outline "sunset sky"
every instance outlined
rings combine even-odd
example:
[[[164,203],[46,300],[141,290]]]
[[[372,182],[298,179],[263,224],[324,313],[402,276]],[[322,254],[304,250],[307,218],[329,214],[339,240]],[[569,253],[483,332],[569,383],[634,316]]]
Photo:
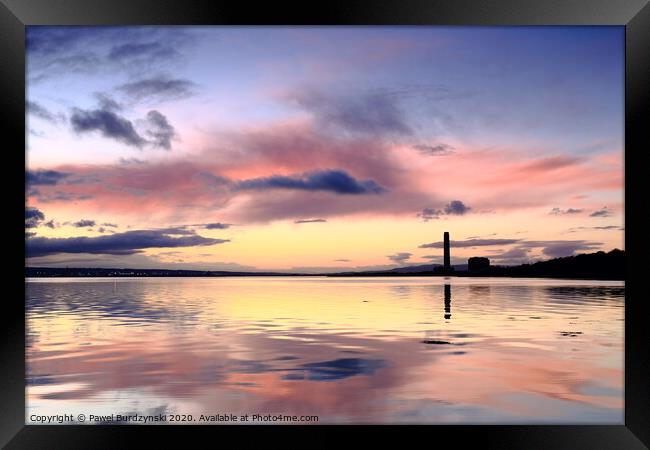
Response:
[[[488,256],[494,264],[512,264],[623,247],[624,27],[121,27],[27,27],[27,189],[26,234],[29,266],[110,267],[233,270],[328,271],[383,268],[442,262],[442,234],[451,232],[453,264],[464,264],[469,256]]]

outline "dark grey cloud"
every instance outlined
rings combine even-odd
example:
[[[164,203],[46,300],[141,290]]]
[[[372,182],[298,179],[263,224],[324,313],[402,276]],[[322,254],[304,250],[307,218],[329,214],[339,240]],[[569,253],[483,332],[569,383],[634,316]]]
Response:
[[[71,224],[75,227],[81,228],[84,227],[91,227],[96,225],[96,221],[92,220],[82,219],[78,221]]]
[[[409,260],[412,255],[412,253],[405,252],[402,252],[391,255],[388,255],[387,258],[392,261],[394,262],[392,263],[399,264],[404,263]]]
[[[175,79],[161,76],[148,78],[126,83],[118,87],[119,90],[130,98],[137,100],[151,100],[156,101],[171,100],[188,97],[194,94],[196,86],[192,81],[185,79]]]
[[[41,211],[34,207],[27,207],[25,210],[25,228],[35,228],[39,226],[41,222],[45,221],[45,215]]]
[[[612,211],[607,208],[608,207],[603,207],[603,208],[594,212],[590,214],[590,217],[609,217],[613,215]]]
[[[231,224],[223,223],[209,223],[203,225],[205,229],[227,229],[231,227]]]
[[[65,116],[62,114],[55,114],[50,111],[39,103],[32,101],[26,101],[26,109],[28,114],[31,114],[37,117],[54,124],[65,121]]]
[[[72,124],[73,130],[78,133],[82,133],[98,131],[105,137],[114,139],[127,145],[133,146],[140,148],[148,142],[137,133],[131,121],[119,115],[112,111],[103,109],[89,110],[82,110],[78,108],[73,108],[73,113],[70,119]]]
[[[445,206],[444,210],[445,214],[452,215],[462,215],[469,211],[471,208],[466,206],[462,201],[457,200],[453,200]]]
[[[396,98],[381,92],[369,92],[353,95],[341,95],[337,96],[313,91],[304,91],[293,95],[291,99],[301,107],[312,113],[318,122],[325,126],[334,126],[352,132],[370,134],[388,134],[407,135],[412,134],[412,129],[406,122],[405,116],[398,106]]]
[[[156,110],[149,111],[145,119],[137,122],[139,127],[143,128],[146,138],[137,131],[132,121],[119,114],[121,107],[109,97],[102,94],[97,94],[100,109],[84,110],[74,107],[71,119],[73,130],[78,133],[93,132],[100,132],[102,136],[113,139],[131,146],[141,148],[146,144],[169,150],[171,146],[171,140],[176,137],[175,129],[169,122],[166,116]],[[128,164],[133,161],[121,161]]]
[[[323,223],[328,221],[326,219],[322,219],[318,218],[320,219],[302,219],[294,221],[294,223],[298,224],[307,223]]]
[[[166,117],[156,110],[148,111],[147,120],[149,128],[146,132],[147,136],[150,137],[150,142],[155,146],[169,150],[171,147],[171,140],[176,135],[175,130],[169,123]]]
[[[425,155],[434,156],[443,156],[455,153],[454,152],[454,147],[443,143],[438,144],[430,145],[423,144],[413,145],[413,148],[417,150],[421,153]]]
[[[439,219],[443,215],[463,215],[468,212],[471,208],[465,205],[462,201],[458,200],[453,200],[445,205],[443,209],[429,208],[424,208],[421,212],[416,215],[426,222],[433,219]]]
[[[387,191],[372,180],[357,180],[344,171],[340,170],[323,170],[308,172],[300,175],[290,176],[275,175],[273,176],[239,181],[233,186],[237,190],[243,190],[284,189],[314,191],[327,191],[339,194],[380,194]]]
[[[58,224],[53,221],[55,220],[50,220],[42,225],[52,229],[56,228],[59,226]]]
[[[27,184],[31,186],[44,185],[55,185],[70,175],[63,172],[52,170],[26,170],[26,180]]]
[[[439,216],[443,214],[443,211],[439,209],[429,208],[424,208],[420,214],[419,212],[416,216],[421,218],[426,222],[433,219],[438,219],[441,217]]]
[[[584,211],[583,209],[569,208],[565,210],[563,210],[557,207],[556,207],[551,210],[549,214],[554,215],[563,215],[578,214]]]
[[[117,224],[109,223],[102,223],[101,225],[105,227],[110,227],[117,228],[118,226]]]
[[[468,239],[463,241],[451,241],[450,244],[451,247],[462,248],[476,247],[483,246],[506,245],[518,243],[522,241],[518,239]],[[423,244],[418,247],[420,248],[444,248],[444,241],[438,241],[438,242]]]
[[[176,237],[162,230],[134,230],[121,233],[92,237],[51,238],[33,237],[27,240],[27,257],[36,257],[64,253],[84,253],[95,254],[128,255],[138,253],[147,248],[166,248],[204,246],[220,244],[230,240],[206,238],[196,234],[187,235]]]

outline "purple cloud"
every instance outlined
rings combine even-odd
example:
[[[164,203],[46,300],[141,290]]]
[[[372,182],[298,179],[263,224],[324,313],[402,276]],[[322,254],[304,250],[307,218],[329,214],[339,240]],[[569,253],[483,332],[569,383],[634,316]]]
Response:
[[[205,224],[204,227],[206,229],[226,229],[230,228],[231,224],[221,223],[208,223],[210,224]]]
[[[39,226],[41,222],[45,220],[45,215],[41,211],[34,207],[27,207],[25,210],[25,228],[35,228]]]
[[[399,264],[404,263],[409,260],[412,255],[412,253],[405,252],[401,252],[392,255],[388,255],[387,258],[392,261],[396,264]]]
[[[96,225],[96,221],[94,220],[87,220],[83,219],[79,221],[72,223],[72,225],[79,228],[86,227],[91,227]]]
[[[445,205],[443,209],[428,208],[424,208],[421,212],[416,215],[426,222],[433,219],[439,219],[441,215],[463,215],[471,209],[471,208],[465,205],[462,201],[458,200],[454,200]]]
[[[229,242],[229,240],[207,238],[194,234],[177,237],[172,236],[172,229],[164,230],[136,230],[94,237],[50,238],[39,237],[27,239],[27,253],[28,257],[44,256],[61,253],[81,253],[123,255],[139,253],[144,249],[151,248],[164,248],[202,246],[218,244]]]
[[[595,242],[578,241],[574,242],[560,242],[549,244],[543,248],[542,253],[550,257],[557,258],[555,257],[571,256],[580,250],[598,250],[603,243]]]
[[[445,206],[444,210],[445,214],[454,215],[462,215],[471,209],[465,205],[462,201],[457,200],[453,200]]]
[[[70,175],[63,172],[52,170],[28,170],[26,173],[26,178],[27,184],[31,186],[44,185],[55,185]]]
[[[138,134],[130,121],[112,111],[99,109],[95,110],[82,110],[78,108],[74,108],[73,113],[70,119],[74,131],[78,133],[84,133],[98,131],[105,137],[113,139],[128,145],[140,148],[148,142],[143,137]]]
[[[182,98],[191,96],[194,92],[195,84],[189,80],[183,79],[174,79],[162,76],[147,78],[132,82],[126,83],[118,87],[119,90],[131,98],[141,100],[145,99],[161,101]]]
[[[569,208],[565,210],[563,210],[557,207],[554,207],[549,213],[549,214],[554,215],[566,215],[577,214],[582,212],[585,210],[581,209]]]
[[[421,213],[418,213],[417,216],[422,218],[424,222],[426,222],[433,219],[438,219],[441,217],[439,216],[443,214],[443,211],[439,209],[429,208],[424,208]]]
[[[603,208],[594,212],[590,214],[590,217],[608,217],[612,216],[613,213],[607,207],[603,207]]]
[[[237,182],[233,187],[237,190],[249,190],[278,189],[300,190],[311,191],[326,191],[338,194],[348,194],[352,195],[363,194],[380,194],[387,191],[372,180],[368,180],[358,181],[345,172],[340,170],[323,170],[309,172],[299,175],[289,176],[275,175],[267,177],[245,180]]]
[[[163,148],[167,150],[171,149],[171,140],[176,134],[175,129],[169,123],[166,116],[155,110],[150,110],[147,115],[147,120],[149,128],[146,133],[151,139],[150,141],[152,145]]]

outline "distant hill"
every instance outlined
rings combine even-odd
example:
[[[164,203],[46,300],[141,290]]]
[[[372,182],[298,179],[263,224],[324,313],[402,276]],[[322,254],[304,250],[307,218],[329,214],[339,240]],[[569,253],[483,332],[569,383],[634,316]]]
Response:
[[[361,274],[378,274],[382,275],[405,274],[418,274],[432,272],[442,269],[443,266],[439,264],[426,264],[420,265],[407,266],[390,269],[371,271],[357,271],[339,272],[327,275],[348,275],[357,276]],[[467,264],[461,264],[459,265],[452,265],[456,271],[467,271]]]
[[[563,278],[575,278],[625,280],[625,251],[615,249],[607,253],[602,251],[589,254],[581,254],[573,256],[557,258],[550,260],[510,267],[491,267],[484,276],[542,277]]]
[[[446,275],[480,277],[536,277],[623,280],[625,276],[625,251],[616,249],[606,253],[601,251],[596,253],[583,254],[516,266],[493,266],[479,272],[467,272],[467,264],[453,265],[454,271],[450,274],[443,273],[441,265],[431,264],[403,267],[379,271],[366,271],[317,274],[270,272],[241,272],[185,270],[110,268],[59,268],[25,267],[25,277],[212,277],[235,276],[307,276],[324,275],[334,277],[375,276],[437,276]]]
[[[419,265],[400,267],[391,269],[368,271],[349,271],[325,274],[329,276],[384,276],[415,275],[413,276],[430,275],[442,270],[443,266],[439,264],[425,264],[423,265]],[[467,271],[467,264],[461,264],[459,265],[452,265],[455,271]]]

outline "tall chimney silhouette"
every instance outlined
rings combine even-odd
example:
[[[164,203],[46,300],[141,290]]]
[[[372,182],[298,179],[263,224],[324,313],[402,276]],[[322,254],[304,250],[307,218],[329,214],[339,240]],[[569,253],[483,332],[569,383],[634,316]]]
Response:
[[[449,232],[444,232],[444,269],[445,271],[449,271],[451,267],[450,260],[450,245]]]

